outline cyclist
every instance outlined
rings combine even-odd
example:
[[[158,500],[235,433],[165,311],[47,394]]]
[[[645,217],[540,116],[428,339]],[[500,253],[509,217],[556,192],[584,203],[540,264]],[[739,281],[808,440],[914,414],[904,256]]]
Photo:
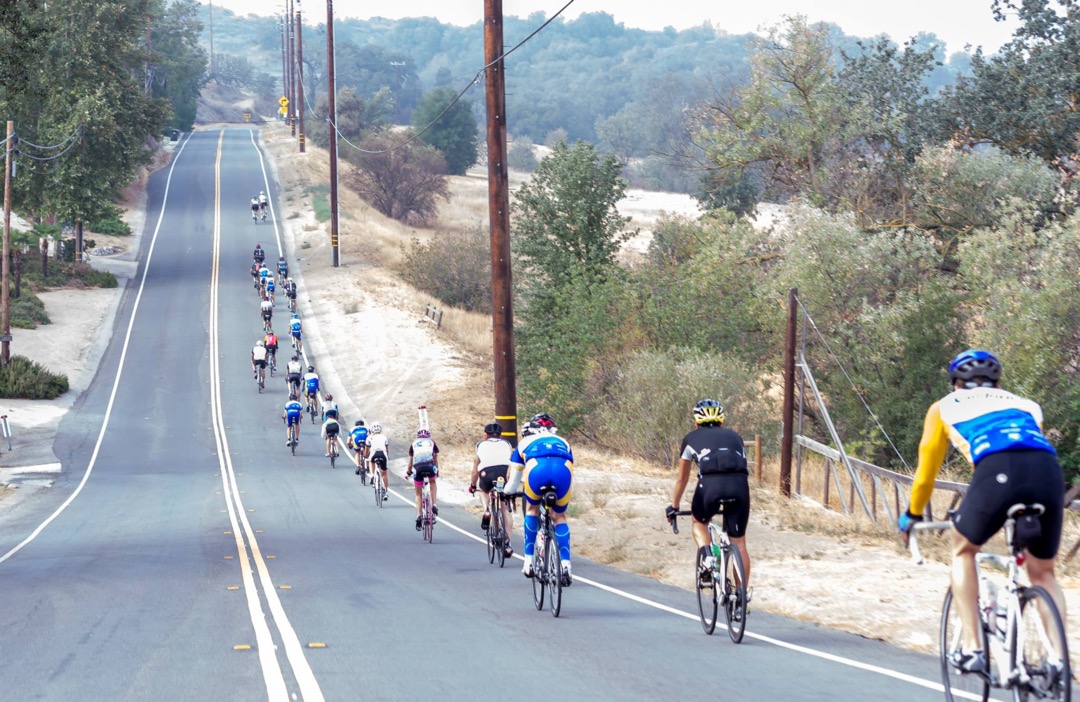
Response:
[[[321,435],[325,440],[325,456],[329,457],[340,430],[340,426],[336,414],[336,409],[331,417],[324,415],[324,420],[322,424]]]
[[[277,267],[279,278],[284,282],[288,277],[288,265],[283,255],[278,258]]]
[[[694,405],[693,416],[697,428],[685,436],[681,444],[679,466],[671,502],[666,511],[667,520],[671,522],[679,506],[689,479],[692,464],[697,464],[698,480],[691,501],[693,536],[698,549],[711,558],[711,538],[708,528],[709,521],[721,511],[720,499],[733,498],[737,501],[723,507],[724,528],[733,544],[739,551],[748,581],[751,569],[745,536],[750,509],[748,474],[744,443],[739,434],[723,425],[725,418],[724,408],[715,399],[702,399]],[[705,569],[698,576],[706,583],[711,576],[711,569]],[[748,599],[751,592],[747,586]]]
[[[276,305],[275,295],[276,285],[274,276],[272,273],[267,276],[265,287],[267,296],[271,303]]]
[[[289,439],[289,426],[295,426],[296,442],[298,445],[300,427],[302,426],[301,415],[303,411],[303,407],[298,400],[296,393],[290,393],[288,402],[285,404],[282,416],[286,426],[287,446],[292,445]]]
[[[265,250],[261,249],[261,244],[257,244],[253,252],[253,258],[256,263],[261,267],[265,260]]]
[[[358,456],[364,458],[367,454],[366,440],[369,434],[368,430],[363,419],[357,419],[347,438],[347,445],[356,452]],[[359,476],[360,470],[359,459],[355,473]]]
[[[490,493],[499,478],[506,479],[513,448],[509,442],[502,438],[503,427],[498,422],[487,424],[484,428],[485,438],[476,444],[476,451],[469,490],[472,494],[479,488],[484,505],[484,512],[481,522],[482,531],[488,531],[491,516],[490,507]],[[512,536],[512,523],[507,502],[503,502],[503,515],[507,536]],[[508,538],[505,549],[507,557],[512,556],[512,549]]]
[[[294,344],[298,352],[302,352],[302,326],[299,314],[294,312],[292,315],[290,322],[290,334],[294,341]]]
[[[269,329],[271,324],[274,305],[264,293],[260,307],[261,316],[264,322],[264,328]]]
[[[433,515],[438,516],[436,479],[438,475],[438,457],[439,449],[436,443],[432,440],[430,431],[426,429],[421,429],[416,432],[416,437],[410,446],[406,479],[413,477],[416,498],[415,503],[417,515],[416,520],[416,530],[421,531],[421,507],[423,480],[426,476],[429,480]]]
[[[295,281],[290,277],[285,280],[284,288],[286,295],[289,300],[289,306],[291,310],[295,310],[296,306],[297,287]]]
[[[371,464],[381,470],[382,484],[388,487],[388,473],[387,469],[388,463],[389,440],[382,432],[382,427],[381,423],[376,422],[371,425],[371,430],[365,441],[366,452],[370,457]],[[385,493],[383,499],[387,500]]]
[[[287,374],[286,381],[291,394],[299,394],[299,390],[301,381],[302,365],[299,355],[293,355],[287,365]]]
[[[309,365],[306,373],[303,378],[308,406],[310,407],[314,406],[318,395],[320,380],[318,375],[315,371],[314,366]]]
[[[266,280],[270,274],[269,268],[264,263],[260,263],[259,273],[259,277],[260,295],[262,295],[265,291]]]
[[[260,339],[253,348],[251,354],[251,360],[254,378],[258,378],[259,369],[265,370],[267,363],[267,351],[264,340]]]
[[[265,219],[266,213],[268,206],[268,200],[266,195],[264,191],[260,191],[258,198],[259,209],[261,214],[262,218]]]
[[[253,282],[253,286],[257,289],[259,285],[259,266],[258,262],[253,261],[250,270],[250,274],[252,278]]]
[[[929,407],[919,447],[919,459],[907,511],[897,519],[905,540],[929,503],[937,476],[951,442],[975,467],[971,483],[953,518],[953,558],[951,590],[957,602],[963,633],[962,644],[950,663],[962,672],[988,674],[988,659],[982,647],[978,611],[978,586],[975,558],[981,547],[1004,525],[1009,507],[1018,503],[1041,503],[1046,509],[1040,517],[1041,535],[1028,541],[1025,564],[1031,584],[1048,590],[1065,619],[1065,602],[1054,574],[1054,560],[1060,545],[1063,520],[1064,478],[1053,447],[1042,433],[1043,409],[1035,402],[1000,389],[1001,363],[994,354],[983,350],[967,350],[952,359],[948,371],[953,391]]]
[[[257,221],[259,213],[259,204],[257,198],[253,197],[250,202],[250,206],[251,214],[253,221]]]
[[[263,340],[268,353],[271,367],[276,370],[276,353],[278,349],[279,340],[277,336],[271,328],[267,332]]]
[[[338,406],[334,399],[332,394],[327,393],[322,402],[322,418],[324,421],[329,417],[338,418],[339,412]]]
[[[545,412],[533,416],[522,430],[522,439],[510,457],[510,477],[503,491],[506,496],[516,494],[523,481],[527,507],[523,521],[525,562],[521,571],[526,577],[533,578],[536,536],[539,530],[540,490],[549,486],[555,489],[557,500],[552,512],[556,539],[562,560],[562,585],[569,586],[572,582],[570,539],[570,530],[565,518],[571,495],[573,456],[568,442],[557,434],[557,428],[552,418]]]

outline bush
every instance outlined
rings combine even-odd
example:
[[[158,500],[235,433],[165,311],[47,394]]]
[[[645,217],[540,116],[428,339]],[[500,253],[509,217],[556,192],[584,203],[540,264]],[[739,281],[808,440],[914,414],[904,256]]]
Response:
[[[116,215],[94,222],[88,224],[87,228],[91,231],[99,234],[119,236],[127,236],[132,234],[130,227],[119,216]]]
[[[332,213],[329,201],[329,186],[325,185],[316,185],[309,188],[309,192],[312,197],[312,208],[318,221],[323,222],[330,220]]]
[[[47,314],[43,302],[32,291],[24,289],[20,297],[11,299],[10,322],[12,327],[26,329],[36,328],[38,324],[49,324],[50,320]]]
[[[17,355],[12,357],[8,365],[0,368],[0,397],[22,399],[53,399],[70,389],[67,375],[52,373],[41,365],[25,357]]]
[[[673,348],[661,351],[645,350],[636,352],[626,359],[611,390],[612,400],[604,405],[598,416],[604,440],[617,448],[672,467],[675,463],[681,439],[693,428],[692,409],[697,400],[708,397],[716,399],[726,408],[726,425],[741,433],[747,442],[755,434],[765,434],[773,411],[770,398],[761,390],[754,369],[735,358],[686,348]]]
[[[54,263],[50,265],[47,277],[42,277],[40,267],[35,265],[28,265],[23,274],[23,283],[37,291],[71,286],[111,288],[117,287],[117,279],[112,273],[95,269],[88,264],[63,263],[59,264]]]
[[[509,149],[507,157],[507,161],[510,168],[516,170],[531,173],[537,169],[539,162],[536,156],[532,140],[527,137],[519,137],[513,141]]]
[[[403,244],[404,263],[403,278],[418,289],[436,296],[442,302],[471,311],[491,313],[491,265],[489,240],[483,229],[477,228],[471,231],[440,234],[425,244],[414,238],[408,250]]]

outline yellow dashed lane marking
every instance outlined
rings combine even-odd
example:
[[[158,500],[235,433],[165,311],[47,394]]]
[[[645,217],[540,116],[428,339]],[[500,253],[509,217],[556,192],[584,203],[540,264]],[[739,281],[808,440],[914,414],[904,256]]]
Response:
[[[324,643],[320,642],[309,642],[307,646],[310,648],[325,648],[328,646]]]
[[[240,589],[240,587],[238,586],[229,586],[228,585],[227,590],[231,591],[235,591]]]
[[[241,644],[237,645],[234,645],[233,648],[234,651],[244,651],[251,650],[252,646],[245,644]]]

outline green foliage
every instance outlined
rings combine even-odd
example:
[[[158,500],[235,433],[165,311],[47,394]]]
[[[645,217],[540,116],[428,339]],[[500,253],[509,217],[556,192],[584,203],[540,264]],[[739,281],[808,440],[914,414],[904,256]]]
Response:
[[[40,324],[49,324],[50,320],[45,309],[44,304],[32,291],[23,290],[19,298],[11,298],[10,318],[11,326],[16,328],[31,329],[35,328]]]
[[[312,204],[312,208],[316,217],[319,222],[324,222],[329,221],[332,216],[332,212],[329,201],[329,185],[318,184],[309,186],[308,191],[311,196]]]
[[[396,131],[369,136],[361,144],[363,151],[347,151],[345,156],[356,168],[342,180],[382,214],[396,220],[419,226],[436,217],[438,199],[449,200],[449,193],[446,183],[446,165],[441,153],[429,146],[409,142],[410,132]]]
[[[491,291],[491,263],[489,238],[482,229],[478,228],[469,231],[440,233],[426,243],[414,238],[407,250],[403,245],[404,261],[402,274],[405,280],[418,289],[430,293],[445,303],[471,311],[490,313],[492,300]]]
[[[39,400],[44,399],[52,400],[69,390],[68,377],[63,374],[54,374],[40,364],[20,355],[11,356],[8,366],[0,366],[0,397],[6,398]]]
[[[661,350],[642,350],[631,353],[621,365],[610,391],[611,399],[597,412],[604,443],[668,466],[675,465],[682,436],[693,428],[692,407],[697,400],[707,397],[715,398],[726,407],[727,425],[748,438],[756,434],[770,434],[774,407],[762,392],[755,369],[729,356],[678,346]]]
[[[387,88],[368,99],[363,99],[351,88],[343,88],[338,91],[336,102],[337,124],[339,140],[344,139],[354,142],[358,142],[367,136],[381,131],[389,125],[393,110],[392,97]],[[329,127],[326,119],[312,119],[307,122],[308,136],[313,143],[324,148],[329,146]],[[315,114],[324,116],[328,111],[328,97],[324,94],[319,94],[315,104]]]
[[[151,25],[152,29],[151,44],[154,50],[154,78],[151,91],[154,96],[168,100],[172,107],[172,117],[168,126],[189,132],[195,119],[199,94],[207,79],[208,55],[199,44],[199,36],[202,30],[202,25],[197,16],[200,3],[195,0],[174,0],[164,4],[164,9]]]
[[[424,96],[413,115],[412,123],[418,132],[425,129],[421,136],[424,142],[439,150],[446,160],[448,173],[452,175],[464,175],[468,169],[476,163],[478,158],[478,129],[471,102],[457,99],[456,91],[446,88],[437,88]]]
[[[64,287],[90,287],[113,288],[117,287],[118,283],[114,273],[98,270],[85,263],[77,264],[70,262],[55,262],[50,265],[47,276],[43,277],[40,269],[33,267],[23,273],[23,281],[33,289],[38,291]]]
[[[121,219],[119,215],[114,214],[100,220],[92,222],[87,225],[87,230],[100,234],[118,236],[127,236],[133,234],[129,225]]]
[[[527,137],[518,137],[513,140],[508,151],[507,161],[510,168],[516,170],[531,173],[540,165],[535,153],[535,146],[532,140]]]

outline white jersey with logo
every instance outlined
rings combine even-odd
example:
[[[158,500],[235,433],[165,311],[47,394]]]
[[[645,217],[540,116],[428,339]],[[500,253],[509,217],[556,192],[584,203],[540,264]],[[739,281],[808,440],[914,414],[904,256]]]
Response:
[[[268,352],[264,346],[257,345],[253,348],[252,355],[254,361],[266,361]]]
[[[513,449],[510,443],[503,439],[495,437],[484,440],[476,444],[476,454],[479,459],[478,470],[496,466],[508,466]]]
[[[381,450],[383,453],[388,455],[388,449],[389,441],[385,434],[380,433],[378,434],[369,434],[364,444],[370,448],[369,455]]]
[[[410,454],[413,458],[414,465],[420,463],[430,463],[434,461],[434,457],[437,452],[437,448],[435,442],[429,438],[418,438],[410,445]]]

